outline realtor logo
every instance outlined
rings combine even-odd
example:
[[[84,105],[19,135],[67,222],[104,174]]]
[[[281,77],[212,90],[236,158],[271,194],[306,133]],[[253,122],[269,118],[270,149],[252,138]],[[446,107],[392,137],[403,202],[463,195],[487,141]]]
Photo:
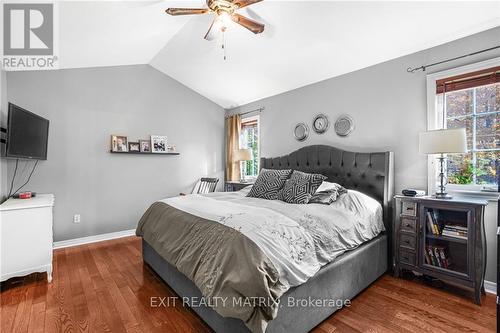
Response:
[[[55,12],[53,3],[8,3],[3,5],[3,54],[2,65],[5,70],[56,69],[57,59],[55,52]]]

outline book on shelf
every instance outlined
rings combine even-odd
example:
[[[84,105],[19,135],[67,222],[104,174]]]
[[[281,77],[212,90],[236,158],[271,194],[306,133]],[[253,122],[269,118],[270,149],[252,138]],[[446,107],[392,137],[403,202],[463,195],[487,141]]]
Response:
[[[451,225],[445,225],[444,228],[446,230],[462,232],[468,233],[466,232],[468,231],[467,227],[463,226]]]
[[[460,239],[467,240],[468,238],[467,234],[464,235],[459,233],[451,232],[443,229],[442,236],[446,236],[448,237]]]
[[[435,210],[432,210],[431,212],[433,219],[436,224],[438,224],[438,215]]]
[[[425,260],[427,264],[443,268],[448,269],[449,265],[449,259],[446,253],[446,247],[442,246],[426,246],[426,250],[424,254]]]
[[[426,264],[432,265],[432,258],[428,250],[428,246],[426,246],[426,248],[424,252],[425,254],[425,258]]]
[[[429,264],[434,266],[438,266],[434,253],[431,246],[427,246],[426,249],[428,254],[429,260]]]
[[[442,268],[448,268],[448,259],[446,255],[445,254],[445,248],[441,246],[434,248],[436,256],[438,256],[440,260],[439,260]]]
[[[430,256],[427,250],[425,252],[424,250],[424,255],[426,264],[432,265],[432,261]]]
[[[445,224],[445,226],[443,227],[447,228],[466,231],[468,230],[468,227],[463,225],[453,224]]]
[[[435,259],[436,257],[437,266],[439,267],[443,267],[443,265],[441,259],[440,254],[436,247],[434,247],[432,248]]]
[[[437,220],[437,216],[431,211],[427,211],[427,231],[435,235],[440,235],[441,232],[439,224]]]
[[[467,239],[468,233],[467,228],[466,226],[454,225],[450,225],[452,224],[448,225],[445,225],[442,232],[442,235],[450,237],[458,238],[463,239]]]
[[[428,214],[427,216],[426,222],[427,226],[427,232],[433,234],[434,234],[433,224],[431,219],[430,218]]]

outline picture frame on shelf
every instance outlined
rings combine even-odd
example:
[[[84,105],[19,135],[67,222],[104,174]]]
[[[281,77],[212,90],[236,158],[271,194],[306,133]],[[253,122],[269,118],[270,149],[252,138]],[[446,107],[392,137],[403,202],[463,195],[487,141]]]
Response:
[[[178,152],[176,150],[176,146],[174,145],[167,145],[167,152],[170,153],[174,153]]]
[[[167,138],[166,136],[156,135],[151,135],[151,152],[154,153],[167,153]]]
[[[139,142],[129,142],[128,145],[129,152],[140,152],[140,146]]]
[[[139,140],[140,148],[140,152],[146,153],[150,153],[151,151],[151,141],[149,140]]]
[[[128,152],[128,138],[127,136],[119,135],[111,135],[111,151],[116,152]]]

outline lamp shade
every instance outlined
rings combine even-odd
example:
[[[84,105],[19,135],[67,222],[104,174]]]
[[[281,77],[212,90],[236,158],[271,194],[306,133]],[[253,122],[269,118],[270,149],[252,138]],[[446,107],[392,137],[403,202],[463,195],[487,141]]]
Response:
[[[429,154],[458,153],[467,153],[467,145],[466,132],[465,128],[460,128],[458,129],[452,129],[434,130],[420,133],[419,138],[419,149],[420,153]]]
[[[250,149],[236,149],[234,152],[233,157],[233,161],[235,162],[244,161],[248,161],[253,159],[252,152],[252,150]]]

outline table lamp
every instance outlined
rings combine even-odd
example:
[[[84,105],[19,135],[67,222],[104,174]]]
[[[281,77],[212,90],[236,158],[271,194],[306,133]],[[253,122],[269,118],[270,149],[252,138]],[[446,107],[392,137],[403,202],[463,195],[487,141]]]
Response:
[[[445,174],[444,166],[446,159],[445,154],[462,153],[467,153],[467,147],[466,132],[465,128],[461,128],[457,129],[451,129],[433,130],[420,133],[419,138],[419,149],[420,153],[429,154],[440,154],[439,160],[440,166],[440,175],[439,173],[440,182],[435,197],[441,199],[451,199],[451,196],[446,193]]]
[[[233,154],[233,162],[239,162],[240,164],[240,182],[244,182],[245,181],[245,177],[244,168],[242,168],[241,163],[241,162],[253,160],[253,156],[252,151],[251,149],[236,149]]]

